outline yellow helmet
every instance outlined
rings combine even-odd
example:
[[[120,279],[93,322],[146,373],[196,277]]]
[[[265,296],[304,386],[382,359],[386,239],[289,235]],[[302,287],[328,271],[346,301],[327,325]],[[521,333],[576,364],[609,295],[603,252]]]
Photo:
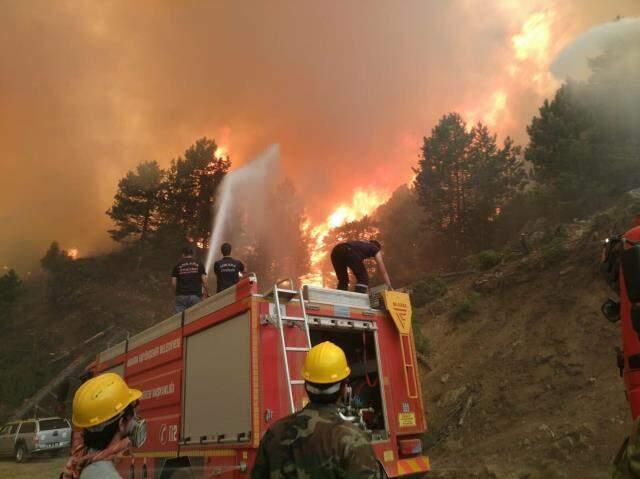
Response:
[[[125,382],[117,373],[106,373],[95,377],[82,384],[75,394],[73,401],[72,423],[79,428],[86,428],[93,427],[106,422],[115,417],[123,411],[133,402],[139,399],[142,395],[141,391],[129,388]]]
[[[313,383],[322,384],[327,384],[339,382],[348,377],[351,371],[348,365],[344,351],[336,345],[328,341],[326,341],[311,348],[306,357],[302,370],[302,375],[305,380]]]

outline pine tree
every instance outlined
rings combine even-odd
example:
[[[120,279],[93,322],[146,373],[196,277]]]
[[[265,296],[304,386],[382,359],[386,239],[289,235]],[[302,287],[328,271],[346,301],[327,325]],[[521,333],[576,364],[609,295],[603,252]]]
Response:
[[[224,177],[229,170],[231,163],[228,157],[218,158],[216,154],[218,148],[214,140],[202,138],[184,152],[184,157],[173,160],[163,187],[163,198],[161,211],[163,224],[174,229],[178,228],[184,238],[203,247],[207,246],[211,230],[213,217],[213,207],[217,190]]]
[[[113,205],[106,213],[116,223],[116,228],[109,230],[111,237],[116,241],[123,241],[137,239],[144,241],[149,235],[157,229],[159,220],[158,215],[161,198],[160,194],[164,174],[156,161],[140,163],[134,171],[129,171],[126,176],[119,181]]]
[[[42,268],[51,273],[58,273],[66,264],[72,260],[72,259],[65,250],[60,249],[58,242],[53,241],[47,251],[44,257],[40,261]]]
[[[9,271],[0,277],[0,309],[7,307],[14,303],[18,298],[22,282],[14,269],[9,269]]]
[[[507,137],[502,148],[498,147],[495,133],[491,134],[485,126],[479,124],[469,130],[459,114],[453,113],[444,116],[434,128],[430,137],[425,138],[414,184],[419,201],[426,214],[426,227],[437,235],[433,240],[443,255],[455,263],[467,254],[487,246],[492,240],[495,220],[503,208],[524,185],[526,176],[519,155],[520,149]]]

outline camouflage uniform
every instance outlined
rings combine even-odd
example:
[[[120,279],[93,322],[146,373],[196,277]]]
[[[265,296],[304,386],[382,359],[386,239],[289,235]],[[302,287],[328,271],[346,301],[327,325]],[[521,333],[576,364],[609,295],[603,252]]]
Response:
[[[631,434],[624,442],[614,462],[615,468],[613,475],[613,479],[640,479],[640,419],[637,419],[634,423],[633,429]]]
[[[364,433],[354,425],[341,419],[335,404],[324,404],[310,403],[302,410],[278,421],[266,432],[261,442],[250,479],[380,479],[380,470],[372,447]]]

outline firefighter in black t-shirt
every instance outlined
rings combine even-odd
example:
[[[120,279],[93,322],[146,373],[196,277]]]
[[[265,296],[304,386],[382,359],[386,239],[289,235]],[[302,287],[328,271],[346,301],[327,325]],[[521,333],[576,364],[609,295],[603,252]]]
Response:
[[[391,283],[381,253],[381,245],[377,240],[363,241],[359,241],[349,241],[336,245],[331,252],[331,259],[338,281],[337,289],[342,290],[348,290],[349,279],[348,270],[349,268],[356,277],[355,292],[367,293],[369,284],[369,278],[367,270],[364,264],[364,260],[368,258],[374,258],[386,284],[391,288]]]
[[[175,300],[174,313],[179,313],[201,301],[203,294],[203,288],[206,283],[206,271],[204,265],[194,257],[194,249],[188,245],[183,250],[181,259],[172,270],[172,283],[175,293]]]
[[[217,279],[217,292],[224,290],[236,284],[239,280],[245,270],[244,265],[241,261],[235,259],[230,256],[232,249],[231,245],[228,243],[224,243],[221,247],[221,252],[224,257],[214,263],[214,269]]]

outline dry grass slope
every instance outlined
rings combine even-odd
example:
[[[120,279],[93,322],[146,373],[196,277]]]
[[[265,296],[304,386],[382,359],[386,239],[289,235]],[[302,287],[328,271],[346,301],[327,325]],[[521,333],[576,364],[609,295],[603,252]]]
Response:
[[[598,274],[600,239],[611,231],[624,230],[618,219],[631,217],[617,210],[587,222],[575,222],[534,246],[530,256],[516,255],[487,271],[449,283],[446,295],[417,310],[417,326],[428,341],[431,352],[427,361],[431,370],[423,381],[431,429],[427,437],[434,470],[433,478],[503,478],[507,479],[610,478],[612,460],[630,427],[630,417],[616,363],[614,348],[619,345],[619,324],[613,325],[602,317],[599,307],[609,292]]]

